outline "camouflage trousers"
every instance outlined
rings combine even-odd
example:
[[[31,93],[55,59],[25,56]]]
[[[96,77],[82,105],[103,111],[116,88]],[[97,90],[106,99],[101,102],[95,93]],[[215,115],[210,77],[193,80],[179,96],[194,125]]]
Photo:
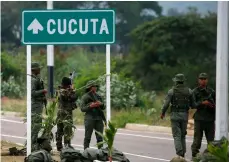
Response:
[[[56,142],[57,150],[61,150],[63,148],[62,141],[63,135],[64,137],[64,145],[70,145],[71,143],[71,139],[73,135],[72,132],[73,134],[72,127],[73,123],[72,114],[70,113],[58,112],[57,119],[57,127],[56,138]]]
[[[39,149],[37,142],[38,134],[41,129],[42,125],[42,119],[41,114],[32,114],[31,119],[31,150],[32,152],[36,150],[40,150]]]
[[[187,125],[188,121],[184,120],[171,120],[172,132],[174,140],[174,142],[177,156],[178,155],[184,157],[186,152],[186,143]]]
[[[87,147],[88,149],[90,144],[92,134],[93,132],[93,130],[95,130],[101,133],[103,133],[104,127],[103,121],[101,120],[85,119],[84,123],[85,125],[85,130],[84,145],[84,151]],[[95,132],[96,140],[97,138],[97,143],[102,142],[103,140],[103,138]],[[97,148],[99,148],[103,147],[101,146],[99,147]]]

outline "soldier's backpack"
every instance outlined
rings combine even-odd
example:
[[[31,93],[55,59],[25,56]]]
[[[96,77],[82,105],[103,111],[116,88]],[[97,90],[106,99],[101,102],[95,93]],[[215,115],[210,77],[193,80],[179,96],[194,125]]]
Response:
[[[66,147],[62,149],[60,154],[61,162],[82,162],[81,159],[82,159],[82,155],[80,151],[76,150],[72,147]]]
[[[174,87],[173,89],[172,106],[172,111],[176,111],[179,112],[184,111],[188,111],[189,107],[190,98],[189,100],[189,98],[191,94],[190,95],[189,88],[187,87]]]
[[[176,156],[178,157],[174,157],[171,161],[170,159],[170,162],[187,162],[184,158],[180,157]]]
[[[98,149],[88,148],[87,149],[86,148],[82,154],[83,158],[84,158],[83,161],[88,162],[93,162],[95,160],[99,160],[98,157],[103,155],[98,155],[102,152]]]
[[[24,162],[53,162],[53,160],[50,154],[45,150],[37,150],[39,151],[32,152],[29,156],[24,159]]]
[[[124,154],[120,151],[114,148],[112,154],[112,161],[125,162],[130,162],[125,155],[126,154]],[[109,153],[109,152],[107,147],[99,149],[101,150],[101,153],[99,155],[98,160],[103,161],[108,161]]]

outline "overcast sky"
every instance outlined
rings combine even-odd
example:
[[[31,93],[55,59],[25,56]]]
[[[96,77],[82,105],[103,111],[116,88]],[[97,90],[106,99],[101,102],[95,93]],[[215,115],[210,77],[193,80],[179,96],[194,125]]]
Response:
[[[217,12],[215,11],[217,11],[217,1],[183,1],[185,2],[178,1],[174,2],[168,1],[158,1],[159,5],[163,7],[163,15],[167,14],[168,9],[172,8],[176,8],[179,11],[186,11],[188,7],[197,7],[199,12],[204,14],[208,12],[209,11]]]

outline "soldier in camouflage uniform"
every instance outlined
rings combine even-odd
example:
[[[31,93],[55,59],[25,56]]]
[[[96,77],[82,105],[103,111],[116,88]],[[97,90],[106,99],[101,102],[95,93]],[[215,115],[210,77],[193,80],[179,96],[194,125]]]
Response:
[[[57,123],[56,142],[57,150],[60,151],[61,151],[62,147],[62,138],[64,135],[64,145],[66,146],[70,146],[71,143],[70,143],[72,135],[73,114],[73,110],[77,108],[76,104],[77,96],[76,91],[71,88],[71,79],[67,77],[64,77],[62,80],[62,84],[57,92],[58,98],[58,104]],[[67,122],[67,123],[65,122],[66,120]]]
[[[104,129],[103,118],[104,115],[102,110],[106,109],[105,108],[101,97],[96,92],[98,85],[95,84],[94,81],[89,81],[86,86],[86,92],[83,96],[81,100],[81,111],[84,112],[85,112],[85,117],[84,121],[85,127],[84,148],[85,149],[89,147],[91,139],[91,135],[92,135],[94,129],[102,134]],[[102,137],[95,133],[97,141],[97,143],[101,142],[103,141]],[[99,148],[102,147],[101,145]]]
[[[42,114],[44,105],[48,104],[47,103],[47,100],[45,95],[47,92],[46,88],[45,90],[43,81],[40,77],[40,70],[41,68],[39,64],[40,63],[34,62],[31,64],[32,73],[31,84],[31,99],[32,103],[31,108],[31,115],[32,113],[31,120],[31,137],[32,151],[38,149],[37,146],[36,141],[37,137],[42,125]]]
[[[192,151],[192,156],[195,157],[199,152],[199,148],[200,150],[203,135],[203,131],[204,132],[208,143],[214,140],[215,123],[215,91],[209,87],[207,85],[208,81],[208,77],[206,73],[202,73],[200,74],[199,75],[199,86],[194,89],[193,92],[194,99],[196,104],[196,108],[197,110],[194,115],[194,138],[192,146],[191,145]]]
[[[178,156],[184,157],[186,152],[186,145],[185,138],[187,133],[186,128],[187,130],[188,116],[188,109],[194,105],[191,89],[190,89],[184,85],[185,77],[183,74],[177,74],[173,80],[175,82],[175,86],[171,89],[169,90],[162,109],[161,119],[163,119],[167,110],[171,102],[171,124],[174,141],[176,152]]]

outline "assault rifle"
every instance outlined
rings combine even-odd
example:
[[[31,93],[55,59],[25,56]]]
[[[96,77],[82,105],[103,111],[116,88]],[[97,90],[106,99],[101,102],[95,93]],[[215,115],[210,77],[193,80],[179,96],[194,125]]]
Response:
[[[71,80],[71,84],[73,84],[73,80],[75,75],[75,71],[73,71],[72,74],[71,72],[69,77]]]
[[[211,105],[213,109],[215,106],[215,102],[212,96],[212,94],[209,95],[209,96],[202,99],[202,101],[206,101],[206,100],[210,102],[212,105]]]
[[[99,108],[95,110],[99,111],[98,112],[103,121],[104,121],[105,125],[107,125],[106,117],[105,116],[103,111]],[[93,102],[99,101],[101,100],[97,98],[94,100],[90,95],[90,99],[91,98]],[[100,99],[100,96],[99,97]]]

